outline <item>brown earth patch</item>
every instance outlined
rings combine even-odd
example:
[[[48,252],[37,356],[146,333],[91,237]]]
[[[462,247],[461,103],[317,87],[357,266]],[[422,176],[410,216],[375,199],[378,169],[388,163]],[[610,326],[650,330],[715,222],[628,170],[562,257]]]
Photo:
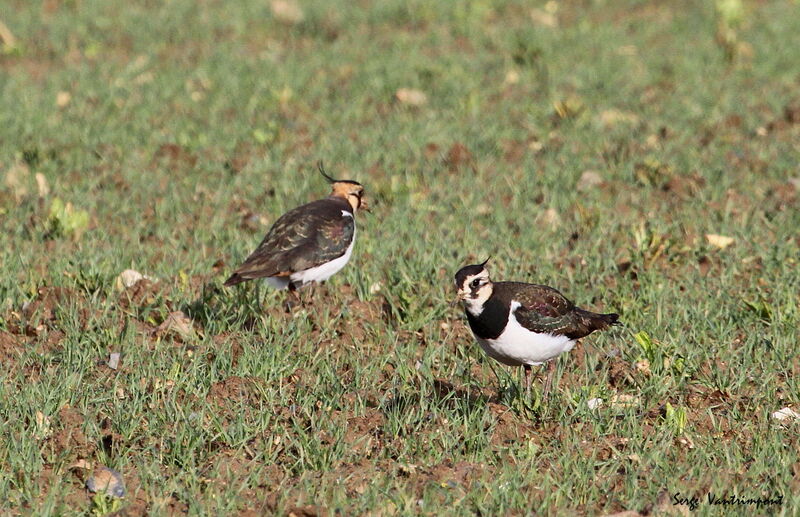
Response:
[[[67,460],[70,464],[77,459],[90,458],[97,449],[97,445],[89,441],[83,432],[84,418],[77,410],[67,405],[61,408],[58,413],[58,428],[53,434],[50,440],[54,453],[60,454],[68,450],[69,454]]]
[[[784,108],[782,115],[777,117],[771,121],[767,123],[765,127],[768,132],[776,132],[785,131],[791,128],[793,125],[800,124],[800,105],[796,104],[787,104]]]
[[[490,411],[495,418],[495,425],[492,431],[490,442],[493,446],[506,446],[515,444],[521,441],[527,441],[537,434],[536,430],[529,420],[510,410],[507,406],[497,403],[489,402],[488,407]]]
[[[335,474],[337,482],[343,483],[350,497],[357,497],[366,492],[369,486],[386,473],[367,460],[363,460],[355,463],[342,465],[336,469]]]
[[[469,481],[478,477],[486,470],[486,465],[462,461],[454,463],[447,459],[446,461],[431,468],[428,474],[430,479],[440,483],[447,484],[456,483],[466,488],[468,487]]]
[[[260,481],[257,485],[245,490],[244,499],[252,500],[257,498],[252,488],[268,489],[278,486],[285,480],[286,474],[280,466],[275,464],[265,466],[262,462],[247,458],[229,449],[224,449],[211,457],[203,469],[204,475],[209,477],[210,483],[222,491],[231,486],[239,486],[246,482],[247,478],[257,473]]]
[[[767,192],[765,202],[767,206],[767,212],[779,212],[791,209],[796,209],[798,202],[798,185],[788,182],[773,185]]]
[[[238,142],[231,154],[228,156],[223,165],[226,170],[232,174],[237,174],[243,170],[258,153],[258,148],[250,142]]]
[[[25,344],[24,340],[18,336],[4,331],[0,331],[0,359],[4,365],[13,364],[23,351]]]
[[[463,167],[468,167],[474,170],[475,168],[475,158],[468,148],[463,144],[459,142],[455,142],[448,150],[443,160],[443,164],[447,167],[450,172],[458,172]]]
[[[81,327],[85,327],[92,313],[84,296],[77,291],[63,287],[45,287],[38,288],[36,297],[31,301],[24,304],[22,310],[22,315],[27,323],[25,330],[26,334],[37,335],[42,331],[41,325],[51,328],[56,328],[55,323],[58,318],[60,310],[74,306],[78,312],[78,317]]]
[[[384,423],[384,416],[382,412],[374,408],[368,408],[366,414],[362,416],[346,418],[347,423],[346,432],[343,439],[356,453],[363,454],[367,459],[373,456],[383,448],[383,432],[382,427]]]
[[[706,180],[696,172],[687,175],[677,174],[671,175],[661,187],[663,191],[668,193],[673,194],[679,198],[684,199],[690,198],[695,196],[706,186]]]
[[[89,499],[82,480],[73,476],[70,480],[72,490],[66,491],[64,500],[60,502],[70,509],[87,508],[89,503]],[[38,483],[40,487],[50,487],[57,483],[56,479],[62,477],[63,473],[50,465],[44,465],[38,477]],[[43,490],[37,498],[41,502],[45,501],[47,490]]]
[[[186,148],[176,144],[169,143],[160,145],[153,155],[153,165],[159,162],[163,162],[172,170],[184,168],[190,169],[194,168],[198,160],[197,156]]]
[[[364,301],[354,298],[347,301],[349,313],[355,317],[352,319],[344,319],[340,320],[337,329],[341,334],[348,337],[349,342],[356,344],[361,348],[370,343],[368,329],[366,324],[371,324],[379,323],[385,318],[386,312],[384,308],[385,300],[382,296],[377,296],[368,301]]]
[[[222,405],[227,405],[230,400],[253,402],[257,399],[257,392],[255,386],[264,382],[262,380],[254,377],[245,377],[231,376],[212,385],[207,396],[207,401]]]
[[[608,376],[610,385],[615,388],[622,388],[636,385],[633,375],[634,373],[630,364],[626,361],[618,357],[613,357],[608,362],[609,373]]]

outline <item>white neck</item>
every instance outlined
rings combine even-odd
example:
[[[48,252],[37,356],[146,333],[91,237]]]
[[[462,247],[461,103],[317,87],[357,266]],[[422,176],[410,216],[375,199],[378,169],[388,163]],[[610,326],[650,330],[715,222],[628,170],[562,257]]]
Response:
[[[467,311],[471,316],[477,317],[483,312],[485,300],[480,298],[474,299],[469,298],[464,300],[464,304]]]

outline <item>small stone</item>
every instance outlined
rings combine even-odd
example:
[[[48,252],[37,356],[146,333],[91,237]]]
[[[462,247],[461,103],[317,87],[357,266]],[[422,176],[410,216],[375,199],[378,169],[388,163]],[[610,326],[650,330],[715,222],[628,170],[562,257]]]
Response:
[[[24,163],[16,163],[10,167],[6,173],[5,180],[5,185],[12,193],[16,201],[19,201],[28,194],[28,187],[30,172],[29,167]]]
[[[530,18],[533,24],[537,26],[545,27],[550,28],[554,28],[558,26],[558,19],[553,13],[546,10],[536,9],[532,9],[530,12]]]
[[[407,476],[410,476],[416,474],[417,470],[417,466],[413,464],[400,464],[398,469],[400,474]]]
[[[794,420],[800,419],[800,413],[799,413],[788,407],[785,407],[781,409],[772,413],[771,416],[774,419],[783,422],[783,421]]]
[[[117,370],[119,365],[120,357],[120,353],[111,353],[107,362],[107,366],[113,370]]]
[[[46,177],[41,173],[35,173],[35,179],[37,186],[38,194],[40,198],[46,198],[50,191],[48,183]]]
[[[93,493],[104,493],[109,496],[119,498],[124,497],[125,493],[124,481],[120,473],[107,467],[99,467],[86,482],[86,486],[89,491]]]
[[[520,79],[520,73],[512,69],[507,71],[504,80],[505,84],[512,85],[519,83]]]
[[[641,359],[635,363],[635,369],[643,374],[647,375],[651,374],[651,372],[649,360],[645,359]]]
[[[408,88],[401,88],[396,91],[395,96],[398,101],[404,104],[417,107],[421,106],[427,103],[427,95],[423,92],[421,90]]]
[[[709,243],[713,246],[719,249],[724,249],[728,247],[734,243],[735,239],[731,237],[715,234],[706,234],[706,238]]]
[[[583,192],[593,189],[597,187],[603,183],[603,179],[598,172],[592,170],[588,170],[583,172],[577,184],[577,190]]]
[[[542,220],[546,223],[552,227],[554,227],[558,225],[560,221],[560,217],[557,211],[553,208],[547,208],[541,215]]]
[[[128,269],[119,274],[115,282],[115,287],[119,290],[123,290],[134,286],[138,281],[143,280],[156,281],[156,279],[142,274],[137,271],[130,269]]]
[[[291,25],[299,23],[304,20],[304,12],[297,3],[286,0],[274,0],[271,4],[272,15],[280,22]]]
[[[608,128],[623,124],[628,124],[633,125],[638,123],[639,119],[634,113],[613,109],[603,110],[598,116],[597,120],[603,127]]]
[[[56,96],[56,103],[57,107],[62,108],[66,107],[70,103],[71,99],[71,94],[66,91],[59,91]]]
[[[595,410],[602,406],[603,402],[604,402],[602,398],[592,398],[587,401],[587,405],[590,410]]]

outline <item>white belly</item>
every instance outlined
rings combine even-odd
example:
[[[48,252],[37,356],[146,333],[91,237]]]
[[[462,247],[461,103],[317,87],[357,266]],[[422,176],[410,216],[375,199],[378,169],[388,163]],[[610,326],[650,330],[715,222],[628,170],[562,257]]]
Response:
[[[265,280],[268,285],[274,288],[279,290],[287,288],[289,283],[289,278],[285,277],[266,277]]]
[[[290,281],[299,287],[307,283],[314,282],[321,282],[326,280],[339,271],[346,265],[350,258],[352,253],[356,236],[355,229],[353,235],[351,242],[343,255],[331,261],[321,265],[293,273],[288,277],[267,277],[266,280],[269,285],[277,289],[284,289],[288,287]]]
[[[498,361],[509,366],[532,365],[539,365],[556,357],[574,347],[575,341],[565,336],[555,335],[547,333],[534,333],[521,326],[514,315],[514,310],[520,305],[515,302],[511,307],[508,323],[503,333],[495,339],[482,339],[475,336],[479,344],[488,355]]]

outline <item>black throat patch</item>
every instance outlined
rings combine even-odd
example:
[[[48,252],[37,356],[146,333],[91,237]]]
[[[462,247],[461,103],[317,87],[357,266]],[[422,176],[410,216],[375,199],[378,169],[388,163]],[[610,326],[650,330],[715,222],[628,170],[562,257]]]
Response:
[[[466,312],[471,329],[476,336],[482,339],[494,339],[500,336],[506,327],[509,317],[509,311],[510,307],[494,296],[488,299],[484,305],[483,310],[479,316],[474,316],[467,311]]]

